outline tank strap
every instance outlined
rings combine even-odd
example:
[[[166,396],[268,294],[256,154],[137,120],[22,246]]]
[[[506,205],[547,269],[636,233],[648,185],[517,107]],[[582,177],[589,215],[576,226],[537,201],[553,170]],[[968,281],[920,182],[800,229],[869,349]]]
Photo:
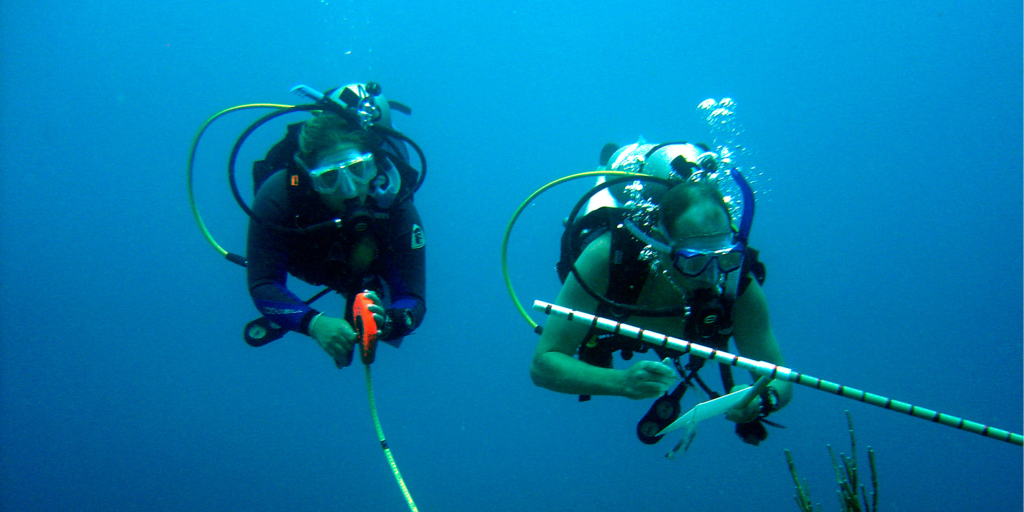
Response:
[[[751,275],[756,279],[759,285],[763,285],[766,278],[766,266],[758,259],[759,251],[747,246],[741,272],[742,276],[736,296],[742,295],[750,284],[752,280]]]

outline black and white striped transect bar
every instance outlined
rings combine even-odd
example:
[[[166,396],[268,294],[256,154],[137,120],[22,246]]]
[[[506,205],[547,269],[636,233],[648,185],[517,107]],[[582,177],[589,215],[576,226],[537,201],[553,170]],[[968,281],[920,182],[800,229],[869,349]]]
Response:
[[[762,361],[758,361],[709,348],[683,340],[575,310],[569,309],[541,301],[535,301],[532,309],[571,321],[640,340],[653,346],[663,347],[748,370],[760,376],[792,382],[919,418],[1020,446],[1024,445],[1024,438],[1020,435],[953,416],[844,386],[796,372],[790,369]]]

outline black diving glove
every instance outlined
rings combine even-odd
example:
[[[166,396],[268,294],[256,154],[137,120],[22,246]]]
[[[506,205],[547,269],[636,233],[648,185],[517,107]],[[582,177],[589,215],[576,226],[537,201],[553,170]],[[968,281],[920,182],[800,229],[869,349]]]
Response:
[[[736,434],[746,443],[756,446],[761,442],[767,439],[769,433],[763,424],[767,424],[779,428],[786,428],[783,426],[766,419],[769,415],[777,409],[778,399],[778,395],[777,391],[769,386],[764,389],[761,394],[761,409],[758,416],[755,420],[745,423],[737,423],[735,429]]]
[[[404,308],[390,308],[385,311],[385,325],[379,326],[380,330],[380,334],[379,339],[383,341],[392,341],[403,337],[407,335],[412,331],[414,320],[413,315],[411,310]]]
[[[767,430],[762,423],[761,418],[747,423],[740,423],[736,424],[735,431],[738,436],[746,443],[756,446],[767,438],[768,434]]]

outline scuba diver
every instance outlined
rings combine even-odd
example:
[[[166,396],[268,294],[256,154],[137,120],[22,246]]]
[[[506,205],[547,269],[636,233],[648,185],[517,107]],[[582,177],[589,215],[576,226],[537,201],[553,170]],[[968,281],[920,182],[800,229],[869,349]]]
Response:
[[[770,325],[766,299],[762,290],[764,267],[747,243],[753,212],[753,192],[737,168],[702,145],[684,143],[648,144],[643,141],[620,148],[609,143],[602,152],[601,165],[607,170],[641,173],[637,176],[599,180],[599,184],[581,200],[567,220],[558,270],[563,283],[556,304],[725,351],[731,338],[742,356],[781,365],[785,363]],[[721,395],[706,385],[697,373],[706,360],[691,356],[688,364],[681,361],[681,353],[647,345],[634,338],[614,334],[549,315],[531,362],[530,374],[534,384],[557,392],[580,395],[581,402],[593,395],[623,396],[633,399],[658,399],[636,428],[640,440],[651,445],[662,438],[656,434],[679,416],[679,402],[687,389],[698,385],[713,398]],[[792,383],[774,379],[747,407],[726,414],[737,426],[737,433],[745,442],[756,445],[767,437],[765,417],[790,403]],[[613,353],[620,352],[624,361],[653,348],[661,361],[639,360],[623,370],[613,368]],[[722,380],[726,393],[748,387],[734,383],[728,366],[722,365]]]
[[[417,145],[391,127],[391,111],[410,112],[403,104],[386,100],[377,83],[347,85],[324,93],[300,85],[295,91],[316,101],[312,119],[288,126],[287,134],[253,168],[255,196],[250,214],[247,244],[247,282],[253,302],[263,316],[246,327],[246,341],[257,347],[292,331],[309,336],[333,359],[338,369],[350,365],[357,334],[351,308],[355,296],[367,289],[374,304],[369,307],[380,330],[379,339],[396,347],[422,323],[425,313],[425,239],[421,220],[413,201],[413,194],[424,179],[425,160]],[[338,292],[346,299],[346,314],[339,318],[317,311],[287,288],[287,275]],[[409,164],[407,142],[420,154],[420,170]]]
[[[249,292],[262,316],[246,324],[243,334],[248,345],[260,347],[292,331],[311,336],[340,368],[350,365],[357,345],[365,371],[371,413],[380,446],[411,510],[417,510],[390,450],[378,416],[370,372],[379,340],[397,346],[420,326],[425,314],[425,239],[421,221],[412,199],[426,177],[426,156],[414,141],[392,127],[391,111],[412,114],[407,106],[385,98],[378,83],[350,84],[323,93],[302,84],[291,90],[313,102],[300,105],[254,103],[223,109],[203,123],[192,144],[187,167],[189,202],[198,226],[210,245],[229,262],[246,268]],[[229,184],[235,200],[249,218],[246,257],[220,247],[206,226],[195,200],[193,178],[198,144],[211,123],[227,114],[250,109],[273,109],[250,125],[236,140],[227,166]],[[285,136],[252,169],[254,200],[250,208],[239,191],[235,170],[240,150],[249,136],[271,120],[295,113],[314,116],[305,122],[288,125]],[[332,289],[346,300],[341,317],[327,315],[309,306]],[[325,288],[304,302],[287,288],[287,274]],[[415,151],[419,159],[418,169],[409,163],[409,147]]]

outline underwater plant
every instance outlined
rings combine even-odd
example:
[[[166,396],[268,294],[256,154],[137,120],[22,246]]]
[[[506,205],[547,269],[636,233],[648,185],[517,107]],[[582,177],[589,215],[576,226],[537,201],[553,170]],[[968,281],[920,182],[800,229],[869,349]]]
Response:
[[[837,493],[843,512],[877,512],[877,482],[874,451],[868,446],[868,456],[871,475],[871,486],[870,501],[864,485],[860,483],[856,455],[856,443],[851,413],[847,410],[846,414],[850,437],[851,452],[849,456],[839,452],[841,467],[837,462],[836,455],[830,444],[827,446],[836,474],[837,482],[839,486]],[[796,487],[797,494],[794,498],[802,512],[812,512],[821,510],[820,503],[815,507],[811,500],[809,488],[806,479],[802,480],[798,477],[794,462],[790,450],[784,450],[788,466]]]

